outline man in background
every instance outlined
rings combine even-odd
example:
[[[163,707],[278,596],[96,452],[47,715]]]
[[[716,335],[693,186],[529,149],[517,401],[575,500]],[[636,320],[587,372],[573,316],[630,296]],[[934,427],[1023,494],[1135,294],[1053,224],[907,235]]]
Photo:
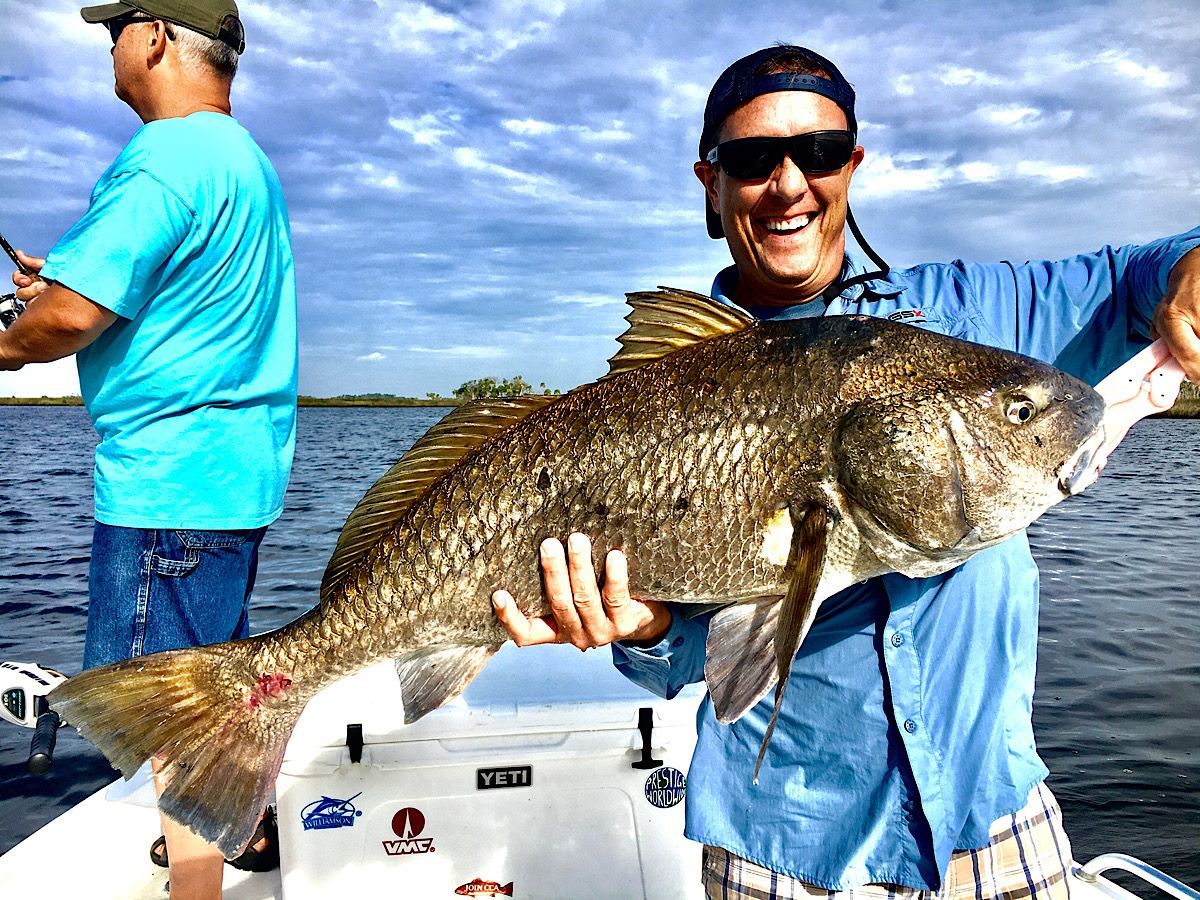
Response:
[[[265,528],[280,515],[294,450],[297,370],[296,297],[288,220],[282,189],[269,160],[231,114],[230,90],[245,43],[234,0],[133,0],[82,9],[84,21],[105,26],[111,38],[116,93],[145,123],[95,185],[87,211],[43,258],[21,256],[39,277],[12,276],[28,309],[0,339],[0,370],[77,355],[82,397],[100,438],[95,461],[95,515],[84,666],[88,668],[147,653],[224,641],[248,635],[248,603]],[[192,832],[163,817],[164,836],[152,848],[152,858],[169,866],[174,900],[220,897],[223,857]],[[253,869],[273,868],[278,859],[271,813],[236,864]]]
[[[756,785],[752,769],[774,706],[770,695],[732,725],[719,724],[707,697],[700,710],[697,744],[687,782],[686,835],[705,844],[702,879],[712,898],[884,897],[1066,897],[1070,847],[1035,748],[1031,717],[1037,642],[1038,575],[1024,533],[981,552],[953,571],[923,580],[891,574],[850,587],[825,601],[795,658],[776,729]],[[776,45],[738,60],[720,76],[708,97],[695,172],[703,186],[709,235],[726,239],[734,264],[717,275],[710,293],[763,319],[852,314],[883,317],[1043,359],[1094,384],[1161,334],[1193,382],[1200,377],[1200,229],[1140,246],[1113,247],[1059,261],[931,264],[889,271],[874,254],[875,272],[846,247],[850,183],[866,152],[858,143],[853,89],[832,62],[804,48]],[[665,697],[702,678],[709,615],[688,619],[671,605],[630,598],[623,554],[610,553],[599,588],[587,537],[574,534],[565,555],[557,539],[544,542],[540,555],[553,616],[529,622],[504,591],[494,597],[498,615],[518,645],[565,641],[583,649],[612,643],[615,664],[629,678]]]

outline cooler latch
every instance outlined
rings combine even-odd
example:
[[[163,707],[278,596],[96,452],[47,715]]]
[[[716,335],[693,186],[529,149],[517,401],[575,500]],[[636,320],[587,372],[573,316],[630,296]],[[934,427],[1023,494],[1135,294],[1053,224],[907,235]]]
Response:
[[[349,751],[350,763],[356,764],[361,762],[364,743],[363,736],[363,726],[358,723],[353,724],[348,724],[346,730],[346,745]]]
[[[630,765],[635,769],[654,769],[663,765],[663,761],[652,758],[652,749],[653,709],[649,707],[643,707],[639,709],[638,722],[638,729],[642,740],[641,753],[641,758]]]

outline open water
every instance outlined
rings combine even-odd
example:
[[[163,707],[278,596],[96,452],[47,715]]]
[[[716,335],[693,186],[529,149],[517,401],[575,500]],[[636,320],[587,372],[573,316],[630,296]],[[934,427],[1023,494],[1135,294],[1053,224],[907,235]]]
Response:
[[[1102,480],[1088,492],[1053,509],[1029,530],[1043,574],[1035,726],[1040,750],[1052,773],[1049,783],[1062,804],[1077,860],[1108,851],[1129,852],[1193,885],[1200,885],[1200,510],[1200,420],[1153,420],[1140,423],[1113,458]],[[86,612],[86,572],[90,546],[92,430],[81,408],[0,408],[0,660],[36,661],[71,673],[80,665]],[[252,614],[256,632],[285,623],[315,602],[320,577],[344,518],[360,496],[443,411],[441,409],[302,409],[296,462],[284,515],[265,538]],[[106,762],[71,730],[61,730],[52,773],[39,779],[24,773],[30,732],[0,722],[0,853],[114,777]]]

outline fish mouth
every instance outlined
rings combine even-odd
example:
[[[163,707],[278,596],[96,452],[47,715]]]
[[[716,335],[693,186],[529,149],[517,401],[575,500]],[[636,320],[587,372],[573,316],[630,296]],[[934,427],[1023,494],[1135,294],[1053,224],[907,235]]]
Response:
[[[1064,496],[1071,496],[1081,492],[1095,482],[1103,470],[1108,454],[1103,452],[1105,441],[1105,428],[1101,425],[1064,465],[1060,470],[1058,485]]]

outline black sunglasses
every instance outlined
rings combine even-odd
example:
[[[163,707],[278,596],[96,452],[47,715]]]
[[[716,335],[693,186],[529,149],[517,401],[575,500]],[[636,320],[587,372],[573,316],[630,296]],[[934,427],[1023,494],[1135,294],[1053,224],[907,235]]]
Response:
[[[153,22],[157,20],[152,17],[138,13],[134,13],[129,15],[108,21],[105,25],[115,46],[122,32],[128,25],[140,22]],[[169,24],[164,22],[165,29],[169,39],[174,40],[174,34]]]
[[[828,130],[783,137],[752,137],[736,139],[720,143],[707,154],[705,161],[721,168],[727,175],[742,180],[761,180],[770,176],[784,159],[788,155],[800,170],[808,174],[826,173],[843,168],[851,159],[857,141],[854,133],[844,130]]]

